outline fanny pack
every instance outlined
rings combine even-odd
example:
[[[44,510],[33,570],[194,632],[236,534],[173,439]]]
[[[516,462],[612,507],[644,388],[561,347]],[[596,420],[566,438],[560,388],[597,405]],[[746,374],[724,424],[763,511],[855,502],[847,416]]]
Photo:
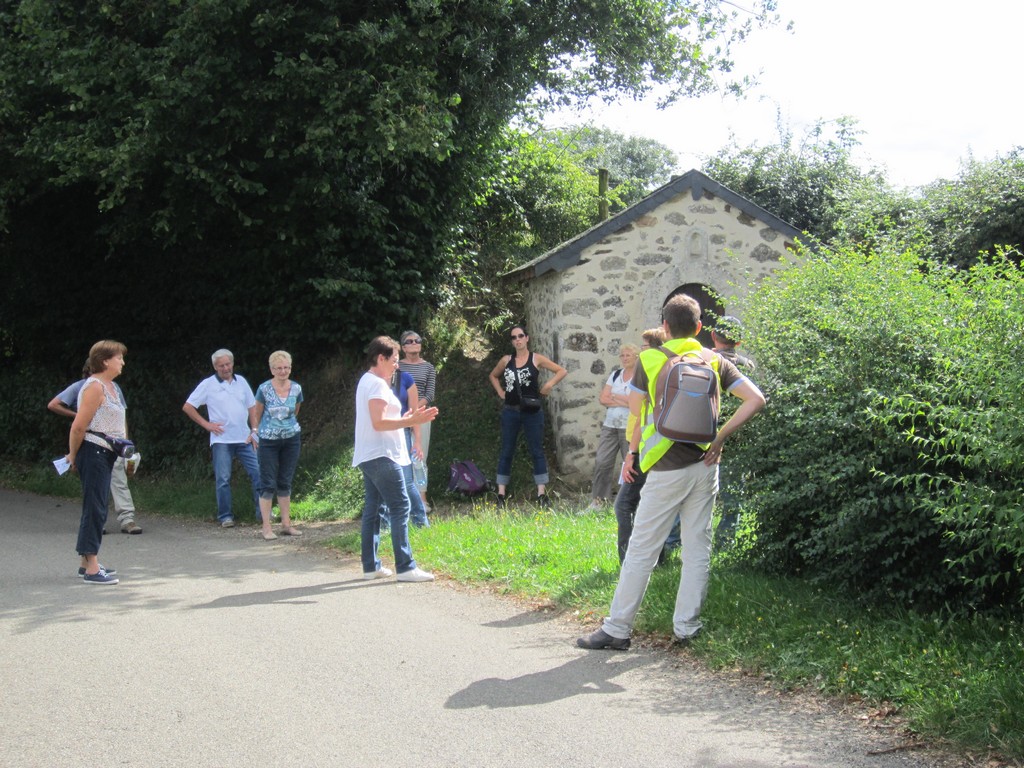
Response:
[[[104,433],[92,430],[87,430],[88,433],[99,437],[107,443],[111,451],[121,458],[130,458],[135,452],[135,446],[134,442],[126,438],[121,438],[109,436]]]
[[[524,413],[534,413],[540,410],[542,406],[542,402],[540,398],[536,398],[527,396],[520,396],[520,411]]]

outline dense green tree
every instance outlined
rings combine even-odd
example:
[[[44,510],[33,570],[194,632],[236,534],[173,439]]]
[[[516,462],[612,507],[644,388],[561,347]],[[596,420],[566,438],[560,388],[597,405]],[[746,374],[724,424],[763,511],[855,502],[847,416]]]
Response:
[[[505,131],[477,203],[464,217],[461,248],[467,258],[449,260],[451,299],[484,315],[485,322],[500,328],[520,309],[518,292],[497,280],[500,274],[535,257],[582,232],[599,221],[600,209],[598,169],[613,166],[612,185],[608,198],[611,212],[622,209],[667,181],[676,161],[670,149],[653,140],[631,137],[606,129],[596,130],[586,126],[559,131],[521,125]]]
[[[798,141],[791,130],[779,125],[779,142],[762,147],[755,145],[744,147],[731,144],[705,160],[704,170],[709,176],[807,233],[815,240],[825,242],[838,238],[855,242],[874,238],[896,226],[906,218],[910,202],[908,195],[892,190],[879,170],[862,171],[851,154],[859,143],[859,130],[853,118],[841,118],[835,121],[820,121]]]
[[[27,0],[0,13],[0,80],[4,87],[0,129],[0,157],[11,171],[0,184],[0,222],[11,231],[4,250],[35,262],[43,254],[36,237],[62,221],[77,231],[72,264],[109,265],[122,280],[132,281],[140,253],[151,255],[131,296],[187,283],[197,305],[260,295],[267,309],[250,317],[261,328],[286,305],[301,314],[296,325],[312,343],[342,335],[362,339],[369,327],[398,321],[402,307],[418,302],[433,285],[450,236],[503,127],[533,92],[553,98],[586,97],[606,89],[640,94],[653,82],[672,82],[680,94],[709,90],[729,60],[710,45],[742,32],[743,25],[702,3],[618,1],[584,5],[517,0],[464,2],[429,0],[364,4],[343,2],[255,3],[250,0],[200,0],[176,3],[125,2],[83,7],[75,2]],[[237,272],[245,267],[252,275],[273,276],[274,295],[251,278],[236,293]],[[13,318],[3,318],[16,343],[27,330],[21,305]],[[194,318],[195,305],[179,296],[165,308]],[[12,295],[38,294],[31,282],[22,282]],[[179,327],[161,319],[150,331]]]
[[[611,213],[620,211],[643,198],[657,187],[669,181],[678,161],[673,151],[656,140],[637,136],[628,136],[610,129],[584,125],[550,131],[551,140],[561,143],[567,151],[576,156],[580,165],[595,174],[601,168],[609,171],[609,209]]]
[[[1003,245],[1014,248],[1019,252],[1024,250],[1024,150],[1017,148],[1005,156],[986,161],[971,159],[964,163],[957,178],[953,180],[938,180],[924,187],[918,209],[917,227],[922,233],[931,255],[935,260],[960,266],[970,266],[982,258],[992,258]]]
[[[261,360],[267,348],[286,347],[308,356],[359,343],[376,331],[396,331],[417,307],[431,301],[453,252],[465,211],[477,201],[504,129],[530,98],[555,102],[603,93],[642,94],[655,83],[669,84],[675,96],[731,87],[728,49],[751,25],[771,20],[772,0],[752,18],[700,0],[612,0],[600,3],[518,0],[392,0],[388,2],[209,0],[124,0],[86,5],[68,0],[25,0],[0,6],[0,252],[8,277],[0,294],[0,340],[10,363],[48,367],[55,384],[76,371],[89,344],[103,335],[125,340],[153,379],[206,369],[209,350],[226,343]]]

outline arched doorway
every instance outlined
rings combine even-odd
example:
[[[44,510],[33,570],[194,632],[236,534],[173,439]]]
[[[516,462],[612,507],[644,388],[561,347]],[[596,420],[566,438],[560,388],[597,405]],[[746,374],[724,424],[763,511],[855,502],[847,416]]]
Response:
[[[665,299],[662,306],[675,295],[685,294],[696,300],[700,306],[702,329],[697,338],[704,347],[712,348],[713,344],[710,333],[710,329],[718,318],[725,314],[724,307],[719,296],[714,290],[703,284],[697,283],[689,283],[680,286],[673,290]]]

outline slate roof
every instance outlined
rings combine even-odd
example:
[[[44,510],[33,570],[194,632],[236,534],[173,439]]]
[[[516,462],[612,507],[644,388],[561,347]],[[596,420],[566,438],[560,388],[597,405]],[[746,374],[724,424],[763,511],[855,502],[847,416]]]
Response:
[[[694,201],[700,200],[708,192],[750,216],[769,225],[789,239],[794,240],[802,235],[801,231],[747,199],[729,189],[697,170],[693,169],[667,183],[642,200],[531,261],[502,275],[503,278],[525,281],[552,271],[561,272],[580,263],[582,252],[589,246],[599,242],[630,224],[638,218],[651,212],[673,198],[689,190]]]

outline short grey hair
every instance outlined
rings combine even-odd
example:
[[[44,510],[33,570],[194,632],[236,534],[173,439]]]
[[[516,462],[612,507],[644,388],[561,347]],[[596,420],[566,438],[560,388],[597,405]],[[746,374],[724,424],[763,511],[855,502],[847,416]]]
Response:
[[[234,359],[234,355],[229,349],[222,348],[214,352],[211,357],[211,363],[215,366],[218,359],[225,357],[229,358],[233,363]]]

